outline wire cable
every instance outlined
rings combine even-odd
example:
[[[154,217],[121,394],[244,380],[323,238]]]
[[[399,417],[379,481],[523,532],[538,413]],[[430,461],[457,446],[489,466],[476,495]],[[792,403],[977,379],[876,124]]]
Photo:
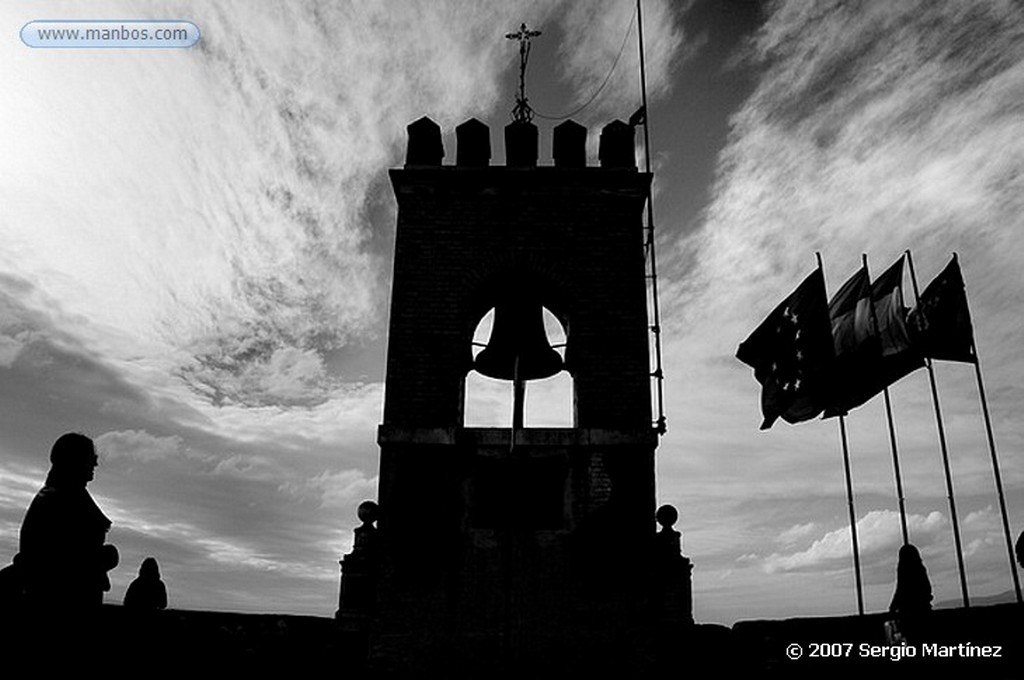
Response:
[[[590,106],[601,93],[610,80],[621,57],[631,32],[636,19],[636,11],[635,8],[626,31],[618,53],[608,73],[601,84],[585,103],[576,109],[566,114],[558,116],[548,116],[534,110],[533,112],[536,117],[547,120],[556,121],[564,120],[576,115]]]

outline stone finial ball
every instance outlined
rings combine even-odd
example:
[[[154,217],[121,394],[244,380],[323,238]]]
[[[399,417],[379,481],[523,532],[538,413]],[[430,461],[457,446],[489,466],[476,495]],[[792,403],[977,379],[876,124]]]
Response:
[[[368,500],[361,503],[358,507],[357,512],[357,516],[359,520],[365,523],[372,523],[377,520],[379,512],[379,507],[374,501]]]
[[[658,523],[663,527],[668,528],[674,525],[678,519],[678,512],[674,506],[670,505],[663,505],[657,510],[655,518]]]

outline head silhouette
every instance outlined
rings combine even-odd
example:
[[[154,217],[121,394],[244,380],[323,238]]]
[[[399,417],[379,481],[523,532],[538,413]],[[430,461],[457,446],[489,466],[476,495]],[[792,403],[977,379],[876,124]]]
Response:
[[[899,574],[915,574],[925,571],[922,559],[918,550],[913,544],[906,544],[899,548],[897,570]]]
[[[84,485],[93,479],[95,469],[98,464],[98,459],[92,439],[81,433],[67,433],[58,438],[52,447],[50,455],[51,469],[47,480],[48,484],[61,485],[79,484]]]
[[[1019,565],[1024,569],[1024,531],[1018,537],[1016,542],[1015,547],[1016,558]]]
[[[913,545],[908,543],[900,547],[898,558],[901,563],[907,560],[911,560],[917,563],[921,563],[922,561],[918,549]]]
[[[147,557],[142,562],[139,569],[139,576],[144,578],[155,579],[159,580],[160,574],[157,561],[152,557]]]
[[[910,544],[905,544],[899,549],[897,569],[897,586],[893,604],[900,610],[908,611],[920,608],[929,608],[932,597],[930,580],[918,549]]]

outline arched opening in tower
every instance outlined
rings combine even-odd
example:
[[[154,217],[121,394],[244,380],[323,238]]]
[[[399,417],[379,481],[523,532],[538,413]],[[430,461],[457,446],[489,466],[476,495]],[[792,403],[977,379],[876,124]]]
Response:
[[[475,370],[470,370],[465,378],[464,395],[464,427],[511,427],[514,407],[514,381],[488,377]],[[524,402],[524,427],[574,427],[574,382],[570,373],[564,369],[548,378],[527,381]],[[566,330],[550,310],[542,308],[545,340],[564,361],[567,338]],[[491,308],[480,320],[473,334],[472,349],[474,361],[490,342],[495,319],[495,308]]]

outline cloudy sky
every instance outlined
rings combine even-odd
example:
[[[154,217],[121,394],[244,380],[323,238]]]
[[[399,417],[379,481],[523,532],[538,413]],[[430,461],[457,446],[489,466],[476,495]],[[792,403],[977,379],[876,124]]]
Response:
[[[555,117],[587,102],[626,45],[606,87],[575,119],[596,131],[612,118],[627,118],[640,102],[631,0],[503,2],[96,2],[88,6],[48,1],[0,8],[0,71],[7,84],[0,114],[0,562],[14,556],[23,512],[45,477],[48,448],[60,433],[80,429],[97,439],[102,462],[91,490],[114,524],[110,537],[123,556],[107,601],[119,601],[145,555],[158,557],[174,607],[332,615],[337,604],[338,558],[350,549],[357,503],[376,496],[376,427],[381,417],[384,348],[395,208],[385,170],[403,163],[405,125],[426,113],[443,126],[453,162],[452,128],[473,115],[491,124],[495,147],[512,105],[518,50],[502,36],[524,22],[545,32],[534,47],[527,93],[538,112]],[[703,622],[856,612],[838,426],[833,420],[760,430],[758,390],[750,369],[733,358],[738,343],[812,270],[821,251],[830,295],[859,267],[861,252],[877,274],[910,247],[922,286],[958,251],[968,289],[1013,530],[1024,526],[1024,353],[1020,352],[1024,287],[1024,139],[1024,18],[1014,2],[691,2],[645,0],[669,431],[658,450],[658,496],[680,508],[684,549],[694,562],[695,616]],[[998,595],[1012,588],[973,370],[970,365],[936,365],[972,598]],[[927,375],[918,370],[892,389],[912,541],[921,547],[938,602],[958,600],[959,584]],[[880,398],[851,413],[848,420],[867,609],[883,610],[891,597],[899,537],[891,458]],[[27,20],[56,19],[188,19],[203,31],[199,45],[187,50],[52,50],[27,48],[17,36]],[[546,159],[552,122],[538,119]]]

